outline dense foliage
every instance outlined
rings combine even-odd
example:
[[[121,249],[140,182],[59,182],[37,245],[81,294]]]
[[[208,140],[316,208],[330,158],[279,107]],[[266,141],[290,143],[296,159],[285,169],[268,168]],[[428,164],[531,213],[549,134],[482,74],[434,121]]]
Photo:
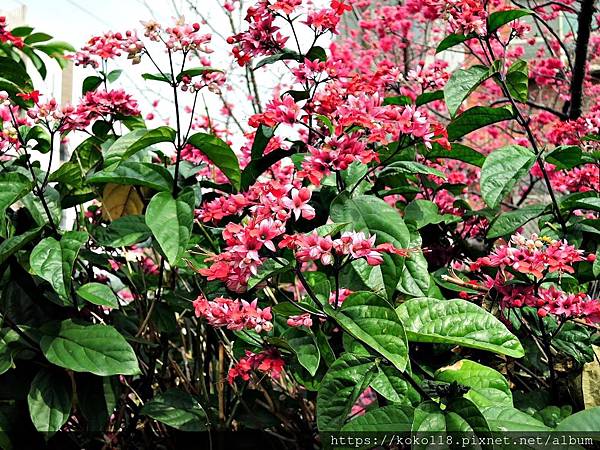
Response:
[[[0,207],[1,371],[0,447],[41,448],[45,439],[68,448],[176,448],[188,432],[203,432],[194,441],[215,444],[219,431],[263,430],[266,434],[249,436],[247,444],[309,449],[324,446],[318,433],[369,431],[465,433],[483,437],[497,431],[600,431],[598,352],[598,279],[600,105],[594,69],[600,46],[593,0],[513,4],[464,0],[371,4],[370,0],[333,0],[322,9],[298,0],[260,0],[246,9],[234,1],[222,5],[233,27],[229,42],[236,67],[212,67],[208,25],[181,21],[169,27],[150,21],[140,31],[110,32],[93,38],[79,51],[29,27],[11,29],[0,20]],[[63,105],[35,90],[28,69],[45,78],[49,57],[64,65],[68,59],[89,72],[76,105]],[[134,62],[128,75],[145,80],[171,102],[167,121],[141,108],[133,95],[118,87],[121,70],[111,66],[119,57]],[[53,171],[38,157],[73,143],[69,159]],[[262,78],[274,66],[283,73],[265,105],[261,101]],[[221,99],[221,111],[201,107],[205,95]],[[245,17],[245,28],[235,29],[236,17]],[[140,73],[144,63],[155,67],[153,73]],[[244,100],[253,113],[244,119]]]

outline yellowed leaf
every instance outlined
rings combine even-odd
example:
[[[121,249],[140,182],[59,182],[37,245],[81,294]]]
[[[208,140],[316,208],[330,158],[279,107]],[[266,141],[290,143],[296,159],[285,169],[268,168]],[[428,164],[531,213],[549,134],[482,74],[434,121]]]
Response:
[[[142,198],[133,186],[123,185],[109,183],[105,185],[102,196],[103,205],[102,210],[103,219],[111,221],[115,220],[123,216],[132,215],[139,215],[143,212],[144,203]]]
[[[596,346],[592,346],[595,353],[595,360],[585,364],[582,372],[581,381],[583,400],[585,409],[600,406],[600,363],[598,362],[600,358],[600,347]]]

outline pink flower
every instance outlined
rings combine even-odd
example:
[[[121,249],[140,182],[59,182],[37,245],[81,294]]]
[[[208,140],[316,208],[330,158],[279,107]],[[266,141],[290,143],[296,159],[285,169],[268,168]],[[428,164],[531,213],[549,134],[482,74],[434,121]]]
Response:
[[[212,301],[208,301],[202,294],[193,303],[196,316],[206,319],[211,326],[216,327],[226,327],[231,330],[240,331],[244,329],[251,329],[259,333],[262,331],[270,331],[272,328],[272,315],[269,307],[262,309],[257,306],[257,299],[250,303],[244,300],[234,300],[222,297],[219,297]]]
[[[305,314],[290,316],[287,321],[287,324],[292,327],[299,327],[303,326],[309,328],[311,327],[313,322],[311,316],[307,313],[303,313]]]
[[[294,188],[291,192],[291,197],[286,197],[281,200],[282,205],[292,212],[296,220],[301,216],[309,221],[315,217],[315,211],[313,207],[308,204],[312,194],[308,188],[303,187],[299,189]]]
[[[254,353],[247,350],[244,357],[240,358],[237,364],[228,371],[228,381],[231,385],[238,377],[245,381],[250,380],[250,371],[257,370],[266,374],[278,380],[285,364],[276,348],[269,348],[259,353]]]

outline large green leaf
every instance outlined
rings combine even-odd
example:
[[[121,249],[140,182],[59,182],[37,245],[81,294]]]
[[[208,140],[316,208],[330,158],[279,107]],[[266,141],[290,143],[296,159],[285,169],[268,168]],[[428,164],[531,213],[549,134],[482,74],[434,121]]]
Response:
[[[410,432],[413,421],[413,413],[414,409],[410,406],[406,405],[389,405],[381,408],[374,409],[367,412],[365,414],[354,419],[342,427],[342,432],[386,432],[405,433]]]
[[[105,162],[105,168],[126,160],[136,153],[155,144],[163,142],[174,142],[177,133],[171,128],[166,126],[162,126],[155,129],[149,130],[142,128],[136,129],[120,137],[109,147],[104,156]]]
[[[399,248],[407,248],[410,237],[409,232],[398,211],[379,198],[365,195],[352,198],[345,194],[340,194],[331,205],[331,219],[335,222],[346,222],[350,224],[347,228],[365,232],[376,235],[376,244],[390,243]],[[372,269],[372,272],[378,272],[385,283],[385,288],[388,299],[392,298],[401,276],[404,263],[404,258],[395,255],[383,254],[383,264]]]
[[[520,102],[526,102],[528,99],[528,89],[529,75],[527,62],[523,60],[516,60],[508,69],[505,77],[508,90],[514,99]]]
[[[517,210],[503,213],[493,221],[487,234],[487,238],[490,239],[496,238],[501,236],[510,235],[521,226],[541,215],[546,208],[546,205],[530,205]]]
[[[145,415],[165,424],[182,431],[193,432],[205,431],[208,426],[208,419],[204,410],[198,401],[189,394],[179,389],[172,388],[148,402],[141,408],[140,414]]]
[[[52,237],[44,238],[32,251],[30,257],[30,264],[33,271],[51,284],[54,290],[58,293],[61,298],[66,299],[69,297],[74,263],[81,247],[88,240],[88,233],[79,231],[68,231],[63,235],[59,241]]]
[[[481,153],[465,145],[458,143],[451,143],[451,150],[446,150],[437,143],[433,143],[430,151],[425,153],[428,159],[444,158],[449,159],[454,159],[469,163],[478,167],[482,166],[486,157]]]
[[[41,234],[42,227],[38,227],[27,231],[22,234],[11,237],[3,241],[0,245],[0,265],[2,265],[8,258],[34,240]]]
[[[0,174],[0,213],[4,216],[4,211],[14,203],[29,192],[32,187],[31,181],[23,174],[16,172],[5,173],[7,172]]]
[[[512,406],[512,393],[508,382],[503,375],[491,368],[469,360],[463,359],[452,365],[440,368],[435,374],[435,379],[441,381],[448,383],[457,382],[472,389],[465,395],[477,404],[477,400],[482,396],[493,396],[494,399],[502,398],[502,403]],[[497,392],[491,392],[492,390]]]
[[[50,222],[46,211],[38,196],[31,192],[30,192],[22,198],[21,201],[28,210],[38,226],[45,226]],[[62,212],[60,195],[58,191],[52,187],[47,186],[43,194],[45,202],[48,207],[52,219],[55,225],[60,223],[62,216]]]
[[[487,28],[489,34],[495,31],[503,25],[520,18],[534,13],[530,10],[524,9],[513,9],[511,10],[497,11],[490,14],[487,23]]]
[[[468,40],[476,37],[476,35],[472,33],[467,35],[460,33],[454,33],[445,37],[438,45],[436,49],[436,54],[455,46],[464,42]]]
[[[146,186],[159,191],[168,191],[172,189],[173,185],[173,178],[166,168],[158,164],[148,163],[133,161],[126,161],[113,168],[109,168],[95,173],[87,178],[88,182],[93,184],[100,183],[111,183],[127,185]]]
[[[430,298],[415,298],[407,301],[400,305],[396,310],[405,327],[406,333],[409,341],[454,344],[493,352],[519,358],[524,355],[524,351],[518,339],[495,317],[477,305],[461,299],[441,300]]]
[[[254,139],[251,150],[251,158],[255,160],[260,158],[263,156],[265,148],[266,148],[269,142],[274,135],[274,129],[261,124],[256,130]]]
[[[0,57],[0,90],[6,91],[10,96],[13,101],[22,106],[26,103],[19,97],[15,94],[22,92],[28,92],[33,90],[33,83],[24,66],[13,59],[9,57]]]
[[[333,363],[324,377],[318,391],[317,400],[317,425],[320,432],[332,431],[339,431],[344,424],[354,403],[358,397],[366,388],[374,375],[376,366],[374,361],[370,358],[344,353]]]
[[[294,327],[287,330],[282,336],[297,356],[299,363],[309,372],[311,376],[315,376],[320,362],[320,352],[311,331],[295,327]]]
[[[60,430],[68,419],[70,415],[72,399],[72,389],[70,379],[64,371],[50,370],[42,369],[37,374],[33,380],[27,397],[30,416],[33,423],[36,429],[41,432],[52,434]]]
[[[428,401],[423,403],[416,408],[414,412],[414,419],[411,431],[414,433],[443,433],[453,434],[457,433],[460,436],[469,436],[472,440],[476,436],[486,438],[490,438],[490,428],[486,420],[475,405],[467,399],[458,397],[452,399],[442,411],[438,404],[432,401]],[[470,441],[462,443],[461,448],[472,449],[490,449],[494,448],[483,440],[480,442],[476,439],[474,443]],[[415,442],[414,449],[422,449],[431,448],[419,442]]]
[[[102,246],[117,247],[126,247],[148,239],[151,235],[151,231],[145,223],[145,217],[140,215],[133,215],[129,216],[123,216],[112,222],[106,227],[98,227],[93,231],[93,236]]]
[[[104,376],[121,374],[126,375],[135,375],[140,373],[136,356],[132,348],[118,331],[111,326],[97,324],[93,325],[84,325],[68,320],[64,321],[49,323],[42,328],[43,336],[40,341],[40,346],[46,358],[53,364],[78,372],[88,372],[98,375]]]
[[[155,238],[170,264],[174,265],[179,257],[185,252],[191,233],[194,218],[193,211],[193,207],[187,202],[181,199],[174,199],[169,192],[162,192],[155,195],[151,200],[147,208],[146,215],[146,223],[152,232]]]
[[[471,132],[489,125],[502,121],[514,118],[512,111],[506,107],[495,108],[480,106],[476,106],[467,110],[452,120],[447,127],[447,131],[449,140],[454,141]]]
[[[324,305],[326,313],[333,318],[347,332],[355,338],[366,344],[374,350],[389,360],[397,369],[402,371],[406,369],[408,358],[408,346],[403,325],[393,308],[382,298],[372,293],[366,292],[356,292],[347,297],[339,309],[335,310],[328,304]]]
[[[95,282],[90,282],[77,289],[77,293],[80,297],[89,302],[97,305],[110,307],[111,308],[118,308],[118,300],[116,296],[109,286]]]
[[[478,86],[491,76],[492,72],[488,67],[480,65],[476,65],[466,69],[459,69],[454,72],[444,87],[444,98],[451,117],[454,117],[462,103]]]
[[[241,178],[241,173],[237,157],[229,145],[219,138],[213,135],[202,133],[197,133],[189,137],[188,143],[199,149],[213,164],[221,170],[230,181],[236,190],[240,188]]]
[[[426,296],[429,290],[431,277],[428,271],[428,263],[421,251],[412,252],[405,261],[400,280],[397,286],[398,290],[408,295],[415,297],[419,297]],[[411,239],[409,245],[410,248],[420,247],[422,242],[420,234],[415,231],[411,233]]]
[[[561,421],[556,428],[557,431],[566,432],[582,432],[587,433],[598,432],[600,429],[600,407],[595,407],[586,409],[570,416]]]
[[[379,366],[377,375],[373,379],[370,385],[371,388],[391,402],[396,403],[408,404],[409,405],[420,400],[420,396],[405,380],[400,372],[394,366]]]
[[[525,432],[529,431],[536,432],[546,432],[551,430],[544,424],[531,416],[513,407],[504,405],[498,405],[481,408],[481,412],[489,425],[492,432]]]
[[[491,208],[496,208],[507,194],[512,190],[515,185],[529,170],[533,165],[536,158],[534,153],[528,149],[517,145],[510,145],[494,151],[487,157],[481,171],[480,186],[482,196],[487,205]]]

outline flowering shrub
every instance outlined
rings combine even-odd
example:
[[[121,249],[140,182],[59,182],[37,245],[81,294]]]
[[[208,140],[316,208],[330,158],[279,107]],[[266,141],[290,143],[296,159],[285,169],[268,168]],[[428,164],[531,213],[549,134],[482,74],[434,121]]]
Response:
[[[79,51],[26,27],[12,29],[0,18],[0,108],[1,304],[0,374],[9,393],[0,407],[1,447],[41,448],[45,441],[108,448],[182,448],[186,432],[195,431],[212,447],[213,431],[267,430],[250,445],[298,448],[330,447],[329,434],[359,432],[438,433],[482,438],[498,432],[593,432],[600,422],[599,398],[585,388],[598,370],[598,276],[600,103],[593,67],[600,55],[592,0],[544,3],[527,9],[507,3],[472,0],[384,2],[337,0],[318,5],[300,0],[256,0],[246,8],[232,0],[221,5],[232,25],[230,70],[211,65],[211,34],[206,23],[143,23],[143,28],[95,36]],[[63,105],[35,89],[27,67],[47,75],[42,52],[64,65],[66,58],[87,72],[79,102]],[[131,60],[131,72],[172,100],[170,117],[161,123],[157,99],[150,110],[118,85],[117,59]],[[272,66],[285,73],[262,103],[258,80]],[[71,157],[54,170],[38,161],[71,143]],[[559,35],[554,21],[576,18],[578,31]],[[221,110],[199,107],[206,94],[224,103]],[[240,120],[239,98],[247,98],[252,113]],[[144,63],[157,72],[140,73]]]

